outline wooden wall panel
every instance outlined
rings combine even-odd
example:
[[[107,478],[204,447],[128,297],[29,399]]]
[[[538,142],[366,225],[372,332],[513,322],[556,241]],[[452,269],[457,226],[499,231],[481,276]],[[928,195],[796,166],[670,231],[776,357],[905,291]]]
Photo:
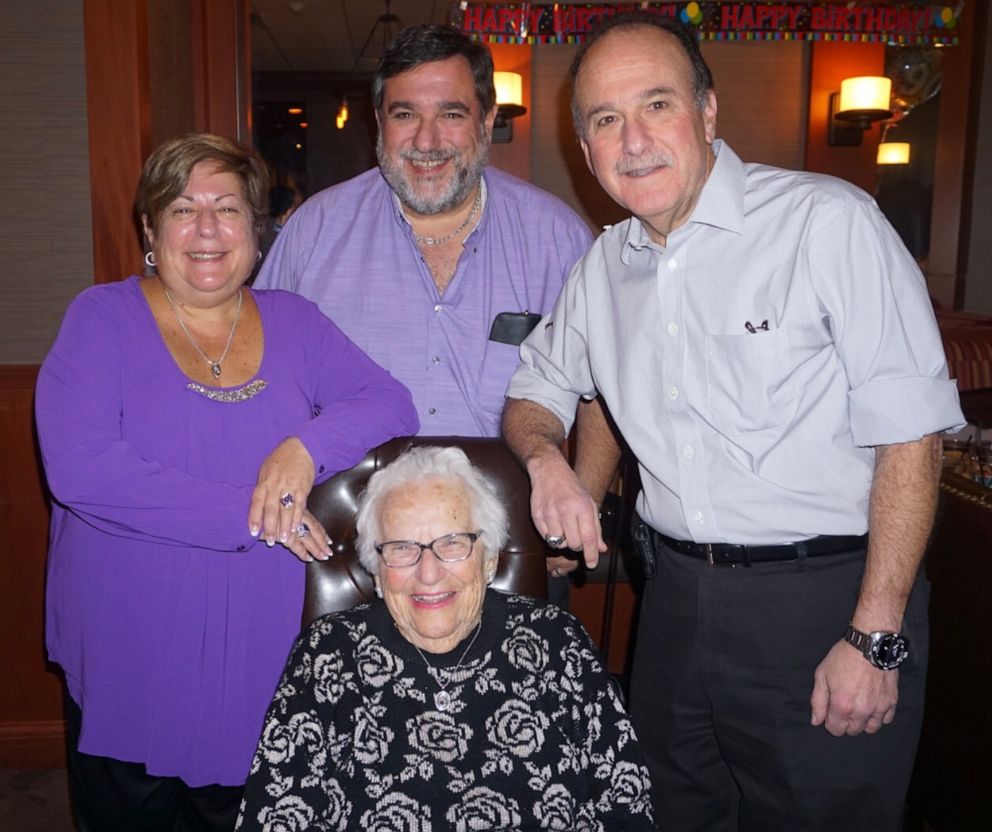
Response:
[[[143,161],[151,149],[147,4],[130,0],[85,0],[84,11],[91,184],[91,201],[95,282],[115,282],[142,270],[142,253],[133,217],[133,197]]]
[[[981,28],[987,14],[987,4],[983,4],[982,13],[976,13],[975,3],[966,3],[960,13],[958,30],[960,41],[958,45],[942,51],[942,81],[934,178],[928,274],[929,293],[946,308],[960,309],[964,302],[967,261],[967,207],[970,200],[977,128],[977,112],[981,82],[981,66],[976,65],[975,57],[982,54],[981,44],[984,31],[975,32],[976,25]]]
[[[49,517],[36,449],[33,426],[33,395],[38,366],[0,366],[0,433],[5,451],[0,455],[0,528],[4,529],[5,544],[0,557],[2,568],[0,583],[0,666],[4,680],[0,686],[0,766],[39,767],[63,764],[63,728],[61,704],[61,681],[54,668],[47,663],[44,650],[43,593]]]
[[[250,2],[246,0],[191,0],[192,28],[193,90],[195,106],[195,130],[220,134],[247,144],[251,143],[250,125],[251,101],[250,62]]]

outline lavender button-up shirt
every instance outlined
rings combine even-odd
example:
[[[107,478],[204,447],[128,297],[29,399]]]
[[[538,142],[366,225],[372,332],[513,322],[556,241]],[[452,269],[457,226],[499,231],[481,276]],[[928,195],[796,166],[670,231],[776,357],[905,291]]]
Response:
[[[488,340],[491,324],[499,312],[549,312],[570,270],[592,241],[584,221],[558,198],[492,167],[485,171],[486,199],[481,219],[467,239],[454,276],[443,295],[439,294],[395,197],[377,168],[317,194],[298,209],[276,240],[255,283],[256,287],[289,289],[314,301],[355,343],[411,390],[424,435],[498,436],[506,386],[520,360],[517,346]]]

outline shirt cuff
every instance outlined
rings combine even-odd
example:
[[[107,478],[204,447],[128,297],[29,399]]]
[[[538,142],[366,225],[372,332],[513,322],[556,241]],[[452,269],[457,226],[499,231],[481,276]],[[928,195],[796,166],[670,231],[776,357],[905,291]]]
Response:
[[[557,387],[537,375],[527,365],[521,365],[513,376],[507,389],[506,398],[527,400],[543,407],[551,412],[562,422],[565,434],[568,434],[574,421],[579,398],[577,394]]]
[[[960,408],[956,383],[952,380],[926,377],[882,380],[870,382],[850,391],[849,398],[851,429],[855,446],[866,447],[916,441],[924,436],[940,432],[955,432],[965,426],[966,422]]]

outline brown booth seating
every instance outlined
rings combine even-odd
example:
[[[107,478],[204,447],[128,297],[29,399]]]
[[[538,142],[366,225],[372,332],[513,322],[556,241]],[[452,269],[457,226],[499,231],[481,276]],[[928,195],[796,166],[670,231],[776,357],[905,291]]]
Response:
[[[473,463],[495,482],[509,514],[510,524],[508,541],[501,553],[493,587],[498,590],[547,598],[546,546],[532,523],[530,515],[530,482],[525,472],[501,439],[454,437],[415,437],[394,439],[369,452],[363,460],[351,469],[341,472],[313,489],[308,500],[308,508],[323,525],[332,539],[332,558],[323,562],[315,561],[307,566],[305,598],[302,622],[304,627],[321,615],[350,608],[374,598],[372,578],[360,565],[355,547],[356,540],[355,519],[359,499],[372,473],[391,462],[408,446],[459,446]]]

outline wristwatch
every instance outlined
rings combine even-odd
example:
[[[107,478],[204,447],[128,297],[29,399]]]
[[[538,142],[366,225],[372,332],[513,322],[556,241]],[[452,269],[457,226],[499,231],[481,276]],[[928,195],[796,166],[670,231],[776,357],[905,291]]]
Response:
[[[890,632],[882,631],[866,633],[856,629],[849,623],[844,640],[860,651],[863,655],[874,667],[884,670],[893,670],[899,667],[909,655],[910,644],[907,637],[897,632]]]

